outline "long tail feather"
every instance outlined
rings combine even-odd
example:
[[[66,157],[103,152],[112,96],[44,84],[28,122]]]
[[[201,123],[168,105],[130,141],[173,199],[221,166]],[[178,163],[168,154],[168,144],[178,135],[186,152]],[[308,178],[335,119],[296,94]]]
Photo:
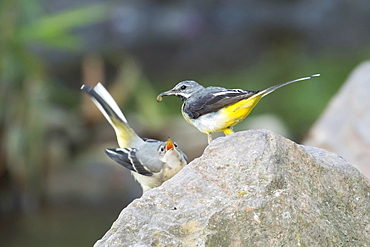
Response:
[[[117,104],[113,98],[101,83],[99,83],[93,88],[86,85],[82,85],[81,89],[88,93],[92,100],[108,121],[114,129],[116,133],[118,142],[121,148],[131,147],[135,147],[138,143],[143,141],[134,131],[129,125],[124,115]]]
[[[296,82],[310,79],[316,77],[320,76],[320,74],[315,74],[310,76],[301,78],[286,82],[273,86],[259,92],[256,96],[262,94],[262,98],[263,97],[271,93],[277,89],[292,83]]]
[[[109,105],[114,112],[123,122],[128,123],[127,120],[119,107],[116,102],[111,95],[103,85],[99,82],[94,88],[94,91],[99,94],[104,101]]]

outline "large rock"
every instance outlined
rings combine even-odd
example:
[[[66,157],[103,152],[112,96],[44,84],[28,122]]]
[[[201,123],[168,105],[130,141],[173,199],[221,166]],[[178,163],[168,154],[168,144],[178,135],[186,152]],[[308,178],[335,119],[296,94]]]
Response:
[[[173,178],[159,187],[148,192],[125,208],[111,228],[95,246],[370,246],[370,182],[347,162],[338,155],[317,148],[299,145],[272,132],[263,130],[251,130],[215,139],[206,149],[201,157],[193,161]]]
[[[308,145],[319,147],[338,154],[342,156],[361,171],[366,176],[370,179],[370,98],[369,94],[370,90],[370,60],[358,66],[332,100],[325,111],[317,122],[310,131],[308,136],[304,143]]]

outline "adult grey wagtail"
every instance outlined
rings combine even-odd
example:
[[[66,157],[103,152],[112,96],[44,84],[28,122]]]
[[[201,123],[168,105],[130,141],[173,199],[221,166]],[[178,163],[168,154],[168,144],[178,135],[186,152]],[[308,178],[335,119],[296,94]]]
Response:
[[[265,96],[279,88],[291,83],[305,80],[320,76],[319,73],[311,76],[301,78],[276,85],[260,91],[253,91],[238,89],[227,89],[220,87],[205,87],[192,80],[188,80],[180,82],[172,89],[162,93],[157,96],[157,100],[158,102],[162,101],[162,97],[171,95],[178,96],[183,101],[182,110],[181,108],[182,114],[186,121],[193,125],[201,132],[207,134],[209,144],[212,140],[211,134],[217,132],[224,132],[225,135],[229,135],[233,133],[232,127],[243,120],[257,104],[261,98]]]
[[[169,137],[167,141],[162,141],[151,139],[141,139],[129,125],[125,117],[117,104],[113,98],[100,82],[94,88],[84,85],[80,88],[88,93],[92,100],[96,105],[111,125],[115,131],[120,148],[108,149],[105,151],[108,156],[119,164],[129,169],[134,177],[140,184],[144,193],[154,187],[160,186],[165,181],[171,178],[181,170],[187,163],[187,157],[180,149]]]

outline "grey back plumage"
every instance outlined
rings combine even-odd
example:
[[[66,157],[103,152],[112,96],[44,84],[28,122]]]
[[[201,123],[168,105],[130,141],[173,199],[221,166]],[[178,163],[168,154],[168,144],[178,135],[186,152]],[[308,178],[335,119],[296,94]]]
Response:
[[[151,172],[155,173],[159,172],[162,168],[163,167],[163,163],[161,160],[161,156],[163,156],[160,149],[163,147],[163,151],[165,146],[166,142],[158,141],[156,142],[148,142],[144,145],[137,151],[136,156],[141,162],[142,163],[146,164],[150,164],[150,167],[148,167]],[[152,155],[147,155],[149,154],[154,154]]]
[[[160,172],[164,164],[164,162],[160,159],[164,152],[165,151],[161,152],[161,147],[165,147],[166,142],[150,139],[146,139],[145,143],[138,148],[126,148],[106,149],[106,154],[112,159],[121,165],[132,171],[145,176],[151,176],[155,173]]]
[[[220,87],[216,87],[212,86],[206,88],[194,81],[182,81],[175,86],[172,90],[176,92],[175,95],[181,98],[184,102],[182,109],[191,119],[195,119],[205,114],[217,111],[223,108],[236,103],[241,100],[246,99],[254,95],[260,91],[252,91],[237,89],[228,89]]]

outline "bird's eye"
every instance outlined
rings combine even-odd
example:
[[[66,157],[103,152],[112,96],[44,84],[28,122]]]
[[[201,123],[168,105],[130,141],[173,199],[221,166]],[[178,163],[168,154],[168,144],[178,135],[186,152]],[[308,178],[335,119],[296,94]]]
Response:
[[[180,88],[181,90],[185,90],[186,89],[186,85],[182,85]]]
[[[173,142],[173,145],[177,148],[178,147],[177,143]]]
[[[161,146],[160,149],[161,152],[164,152],[165,151],[165,147],[163,146]]]

